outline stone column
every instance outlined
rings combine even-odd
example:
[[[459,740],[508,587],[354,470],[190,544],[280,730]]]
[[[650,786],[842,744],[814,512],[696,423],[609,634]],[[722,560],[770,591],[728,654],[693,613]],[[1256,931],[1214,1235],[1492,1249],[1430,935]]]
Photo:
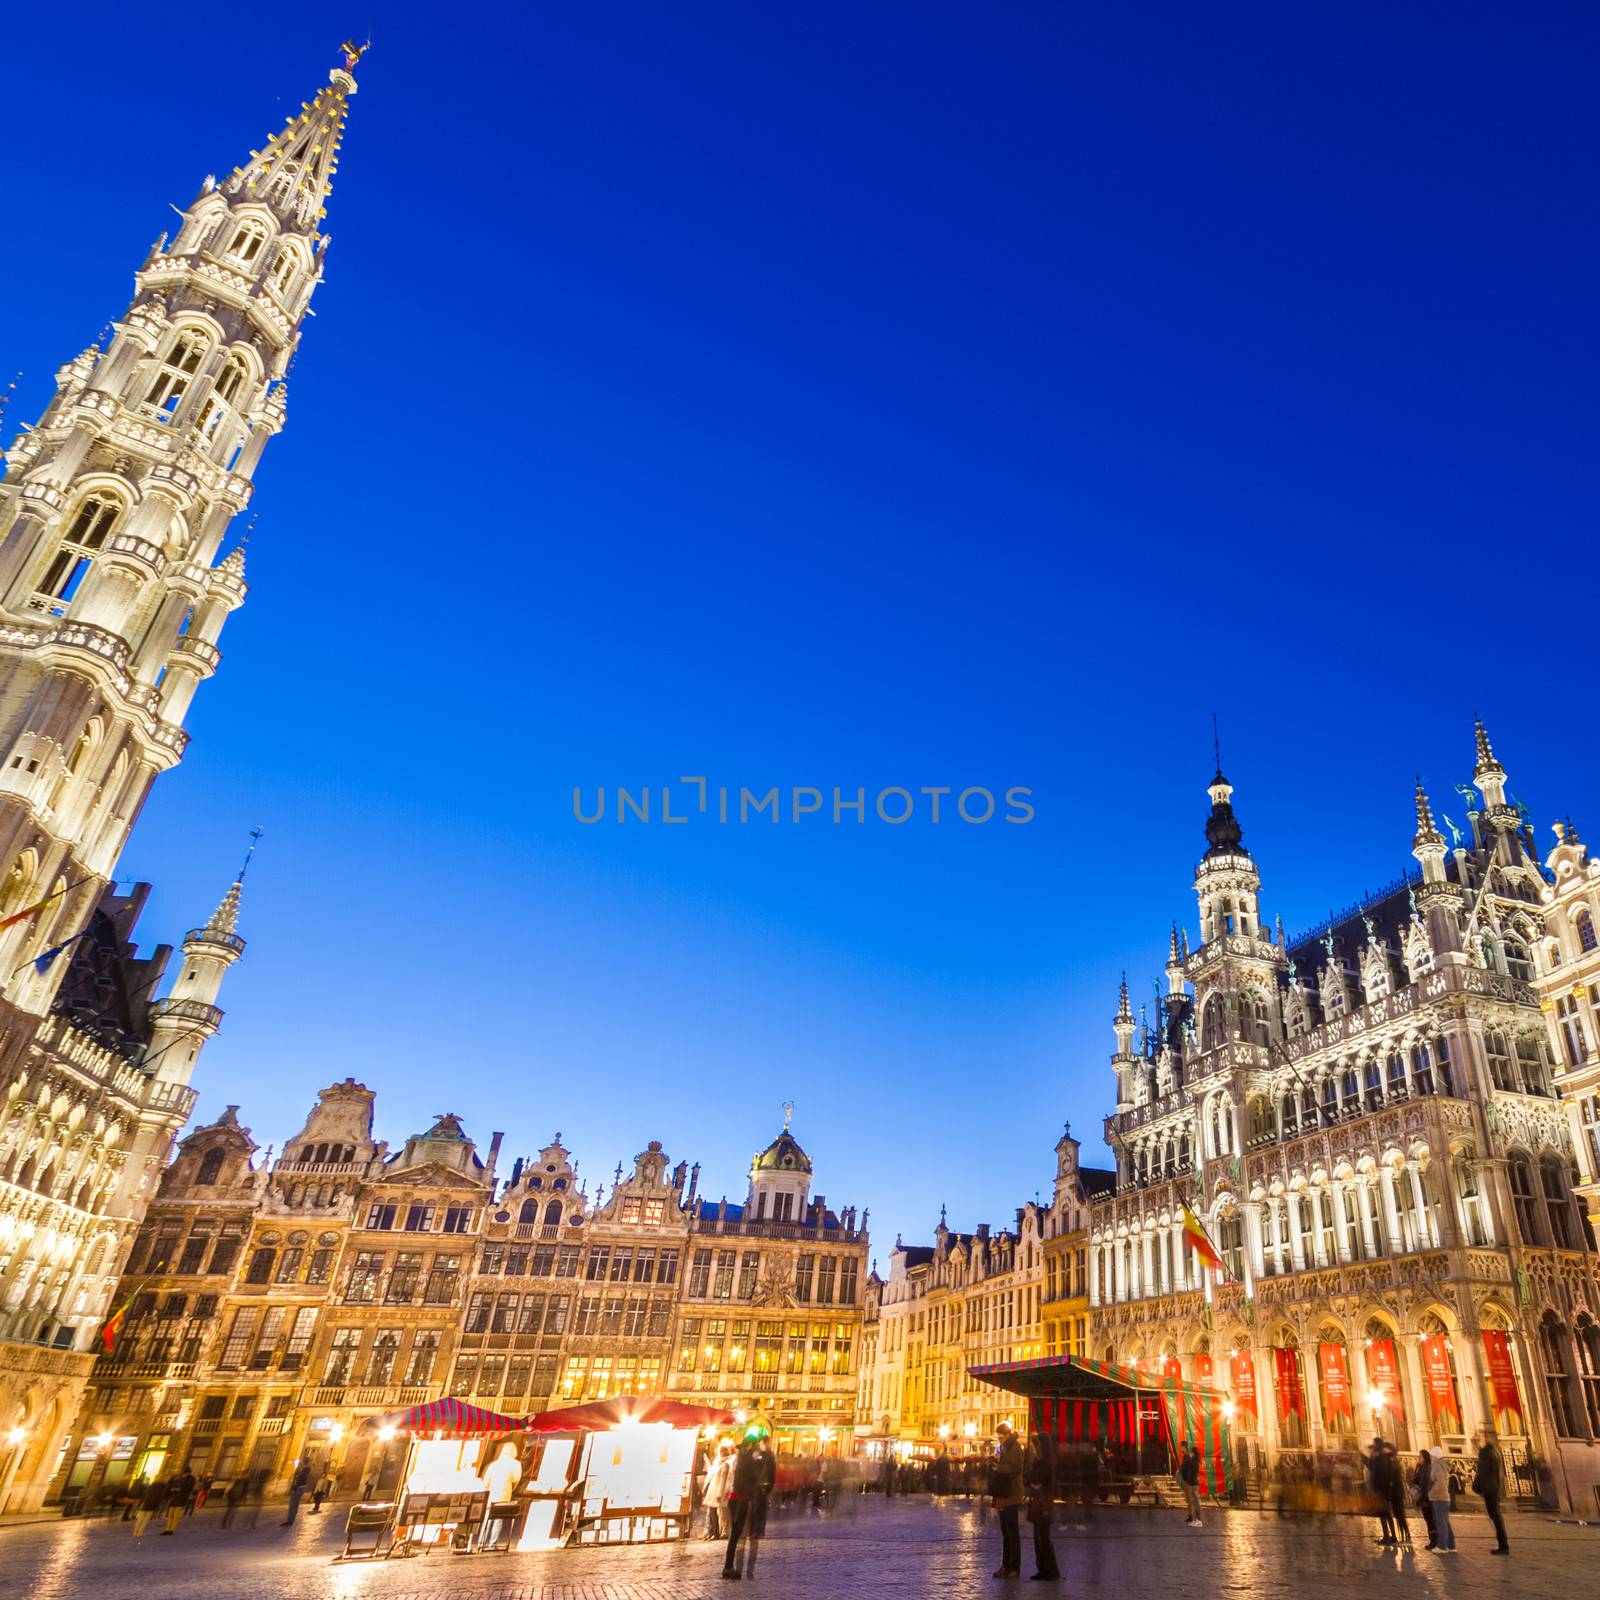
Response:
[[[1173,1259],[1173,1287],[1179,1291],[1191,1287],[1187,1270],[1187,1252],[1183,1234],[1183,1224],[1181,1219],[1171,1224],[1170,1247]]]
[[[1435,1223],[1427,1203],[1417,1161],[1408,1161],[1406,1167],[1413,1194],[1422,1247],[1437,1247],[1439,1243]]]
[[[1403,1397],[1412,1432],[1412,1445],[1414,1449],[1429,1448],[1434,1442],[1431,1405],[1422,1372],[1419,1349],[1419,1334],[1405,1333],[1399,1336],[1400,1374]]]
[[[1342,1184],[1335,1179],[1330,1190],[1335,1220],[1336,1244],[1336,1255],[1339,1263],[1348,1264],[1351,1259],[1349,1243],[1349,1219],[1345,1192]]]
[[[1322,1195],[1320,1189],[1312,1188],[1309,1193],[1312,1221],[1312,1234],[1313,1256],[1316,1267],[1327,1266],[1322,1207]]]
[[[1385,1165],[1379,1167],[1379,1183],[1382,1215],[1388,1242],[1387,1254],[1400,1254],[1404,1248],[1403,1237],[1395,1200],[1392,1169]]]
[[[1302,1197],[1297,1193],[1291,1192],[1285,1195],[1284,1200],[1292,1268],[1296,1272],[1303,1271],[1306,1265],[1302,1248],[1301,1231],[1299,1224],[1299,1207]]]

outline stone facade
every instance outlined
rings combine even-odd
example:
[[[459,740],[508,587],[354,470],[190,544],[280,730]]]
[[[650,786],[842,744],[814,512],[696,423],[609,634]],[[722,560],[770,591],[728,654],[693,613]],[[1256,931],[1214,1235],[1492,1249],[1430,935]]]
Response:
[[[1068,1131],[1057,1145],[1057,1175],[1049,1208],[1031,1202],[1018,1209],[1014,1228],[995,1233],[984,1223],[968,1234],[950,1231],[942,1214],[931,1246],[909,1246],[897,1238],[886,1279],[873,1278],[868,1290],[866,1347],[871,1357],[863,1372],[859,1405],[873,1446],[925,1455],[941,1450],[958,1454],[985,1447],[1001,1421],[1025,1428],[1026,1402],[970,1376],[971,1367],[1082,1350],[1088,1332],[1087,1247],[1090,1196],[1108,1184],[1112,1175],[1078,1166],[1078,1144]]]
[[[155,777],[179,763],[188,738],[183,726],[196,687],[216,670],[223,623],[246,597],[242,546],[220,553],[231,521],[248,502],[266,441],[284,425],[285,377],[323,267],[322,216],[354,79],[342,68],[308,108],[221,185],[208,178],[173,235],[157,240],[136,275],[134,298],[103,350],[97,343],[60,368],[47,410],[6,452],[0,518],[0,1511],[35,1508],[54,1474],[64,1432],[79,1411],[93,1344],[136,1228],[194,1099],[189,1078],[220,1021],[219,985],[244,944],[235,931],[238,886],[210,923],[185,937],[178,976],[163,998],[154,998],[170,949],[138,959],[130,935],[144,893],[116,894],[113,871]]]
[[[132,1303],[111,1352],[95,1362],[91,1391],[74,1435],[86,1445],[61,1463],[55,1498],[93,1491],[176,1461],[221,1478],[260,1470],[280,1486],[302,1457],[349,1491],[390,1487],[402,1458],[362,1424],[379,1414],[449,1393],[513,1415],[611,1396],[668,1394],[766,1416],[781,1447],[799,1453],[846,1450],[853,1436],[866,1223],[810,1197],[811,1162],[787,1130],[754,1160],[745,1204],[700,1200],[697,1169],[673,1166],[655,1141],[591,1199],[560,1136],[498,1181],[499,1134],[482,1159],[454,1116],[445,1115],[394,1153],[373,1137],[373,1091],[349,1079],[328,1088],[278,1160],[262,1155],[232,1109],[184,1139],[147,1214],[119,1294]]]
[[[1118,1161],[1116,1192],[1094,1202],[1090,1261],[1093,1355],[1182,1373],[1231,1390],[1239,1454],[1254,1468],[1304,1450],[1348,1449],[1378,1428],[1409,1450],[1427,1446],[1463,1456],[1478,1429],[1496,1429],[1514,1467],[1551,1462],[1563,1497],[1588,1504],[1600,1427],[1600,1380],[1580,1377],[1572,1336],[1600,1316],[1600,1275],[1572,1193],[1574,1138],[1561,1107],[1532,967],[1548,890],[1525,823],[1505,798],[1505,774],[1479,725],[1474,783],[1482,800],[1449,849],[1418,783],[1413,851],[1422,872],[1294,942],[1268,932],[1259,908],[1260,881],[1220,771],[1212,784],[1206,853],[1195,874],[1202,937],[1196,949],[1174,928],[1167,963],[1168,990],[1153,1021],[1136,1025],[1125,989],[1115,1022],[1118,1104],[1105,1129]],[[1198,1216],[1227,1266],[1209,1270],[1183,1239],[1185,1207]]]

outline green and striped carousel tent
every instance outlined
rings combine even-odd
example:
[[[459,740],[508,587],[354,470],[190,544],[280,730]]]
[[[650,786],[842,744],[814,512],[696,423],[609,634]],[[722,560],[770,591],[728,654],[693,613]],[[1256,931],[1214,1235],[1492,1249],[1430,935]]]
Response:
[[[1174,1470],[1182,1442],[1193,1439],[1201,1454],[1201,1487],[1204,1492],[1227,1493],[1231,1453],[1223,1392],[1178,1378],[1071,1355],[971,1367],[969,1375],[1028,1399],[1031,1427],[1064,1443],[1104,1441],[1110,1448],[1137,1451],[1158,1438]]]

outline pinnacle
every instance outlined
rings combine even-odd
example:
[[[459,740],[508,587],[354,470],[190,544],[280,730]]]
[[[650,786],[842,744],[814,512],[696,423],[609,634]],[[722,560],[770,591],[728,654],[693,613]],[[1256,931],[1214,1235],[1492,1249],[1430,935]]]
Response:
[[[242,543],[232,550],[219,564],[217,570],[224,572],[242,581],[245,576],[245,549]]]
[[[1417,829],[1413,842],[1415,848],[1426,844],[1443,844],[1443,837],[1436,827],[1429,800],[1419,774],[1416,779],[1414,796],[1417,824]]]
[[[206,925],[207,931],[231,934],[236,933],[242,887],[241,883],[237,881],[232,884]]]
[[[1491,773],[1502,774],[1504,769],[1495,756],[1481,718],[1474,716],[1476,752],[1475,778]]]
[[[1119,1008],[1115,1022],[1131,1024],[1133,1020],[1131,1009],[1129,992],[1125,972],[1121,980],[1120,989]]]

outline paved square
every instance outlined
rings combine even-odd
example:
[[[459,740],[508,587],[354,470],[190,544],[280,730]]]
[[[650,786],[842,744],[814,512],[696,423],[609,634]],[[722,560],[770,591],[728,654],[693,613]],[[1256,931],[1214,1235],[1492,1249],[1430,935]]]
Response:
[[[0,1528],[0,1565],[7,1594],[38,1600],[448,1600],[701,1600],[730,1592],[719,1577],[721,1549],[700,1541],[679,1545],[330,1564],[341,1542],[343,1510],[305,1517],[291,1530],[278,1525],[282,1507],[270,1507],[254,1531],[224,1531],[210,1508],[167,1539],[153,1529],[135,1543],[131,1523],[97,1520]],[[1371,1520],[1345,1517],[1283,1518],[1257,1512],[1209,1513],[1204,1530],[1187,1530],[1178,1511],[1105,1509],[1087,1534],[1055,1529],[1063,1580],[1056,1592],[1203,1600],[1215,1597],[1402,1595],[1588,1595],[1600,1566],[1600,1528],[1581,1528],[1530,1515],[1511,1518],[1512,1558],[1491,1557],[1492,1533],[1483,1517],[1458,1517],[1459,1554],[1452,1558],[1380,1549]],[[862,1502],[853,1514],[774,1513],[751,1585],[774,1600],[860,1595],[878,1600],[959,1595],[1019,1597],[1051,1586],[993,1579],[999,1534],[994,1520],[959,1499],[938,1505],[920,1499]],[[1032,1571],[1024,1523],[1025,1574]]]

